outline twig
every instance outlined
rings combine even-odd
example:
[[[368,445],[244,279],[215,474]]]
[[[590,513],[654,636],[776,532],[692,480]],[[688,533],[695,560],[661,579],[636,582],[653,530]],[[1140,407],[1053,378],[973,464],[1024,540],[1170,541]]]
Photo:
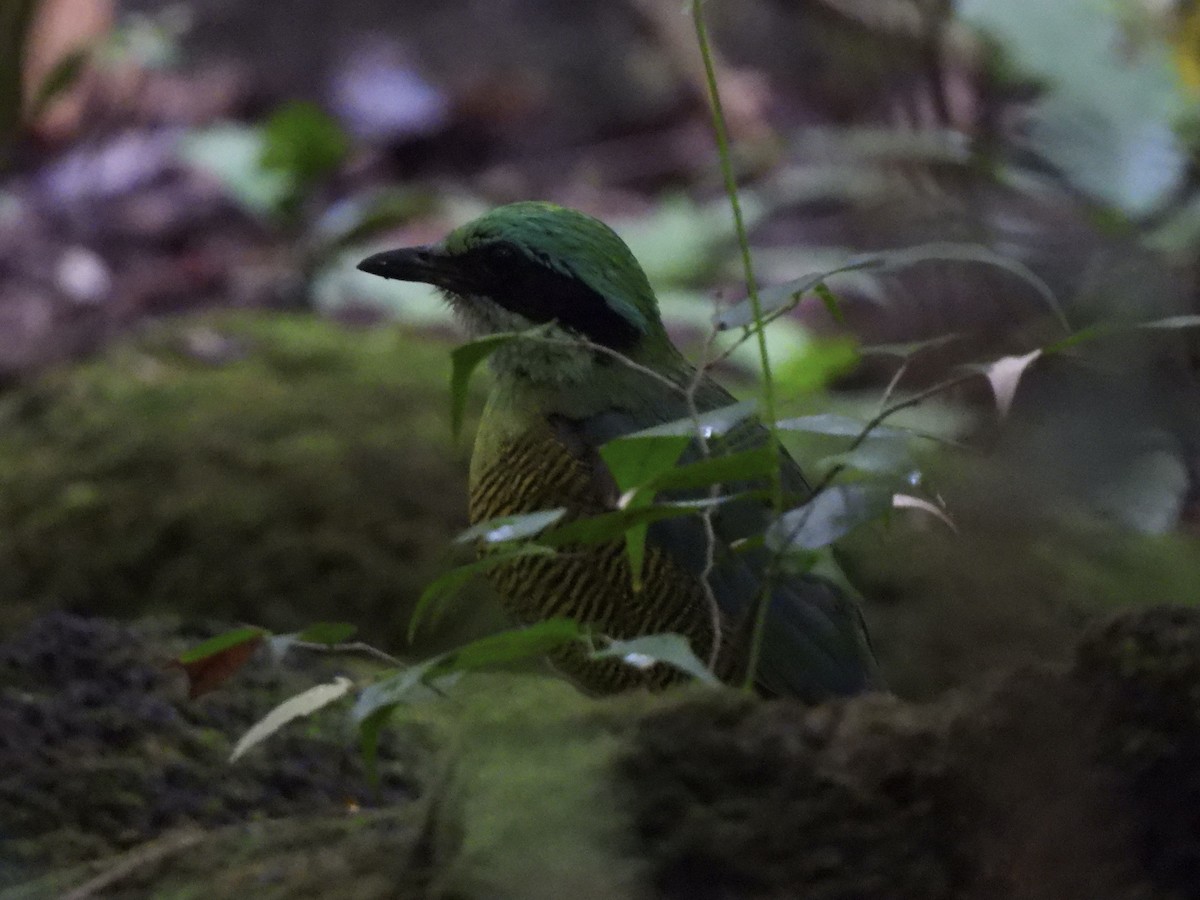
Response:
[[[139,846],[121,857],[115,864],[65,895],[62,900],[88,900],[121,881],[139,869],[151,865],[196,845],[204,836],[204,832],[193,828],[185,828],[179,832],[166,835],[156,840]]]

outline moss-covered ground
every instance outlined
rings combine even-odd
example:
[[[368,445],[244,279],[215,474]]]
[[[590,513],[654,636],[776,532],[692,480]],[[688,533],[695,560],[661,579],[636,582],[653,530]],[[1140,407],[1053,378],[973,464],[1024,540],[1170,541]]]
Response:
[[[469,443],[452,444],[448,424],[448,354],[442,341],[387,328],[355,329],[303,315],[226,314],[146,326],[139,335],[82,364],[48,372],[0,398],[0,629],[13,627],[37,609],[55,608],[122,616],[159,612],[247,621],[286,630],[321,620],[353,621],[376,644],[398,648],[413,603],[424,586],[457,558],[450,554],[450,537],[465,524],[465,474]]]

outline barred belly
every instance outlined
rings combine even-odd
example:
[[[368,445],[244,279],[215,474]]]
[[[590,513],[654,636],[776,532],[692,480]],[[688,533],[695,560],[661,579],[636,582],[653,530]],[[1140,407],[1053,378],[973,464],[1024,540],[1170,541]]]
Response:
[[[561,615],[589,626],[597,633],[620,639],[672,631],[687,636],[697,657],[707,661],[712,649],[713,633],[710,605],[698,580],[655,546],[647,545],[641,590],[635,592],[623,543],[615,542],[563,547],[555,556],[525,556],[492,569],[489,576],[510,613],[525,624]],[[493,458],[474,471],[469,510],[472,522],[566,506],[570,520],[607,511],[588,463],[576,457],[547,431],[501,445]],[[586,690],[604,694],[637,686],[660,687],[680,679],[675,669],[661,664],[643,670],[616,660],[590,660],[582,646],[571,646],[553,655],[554,664]]]

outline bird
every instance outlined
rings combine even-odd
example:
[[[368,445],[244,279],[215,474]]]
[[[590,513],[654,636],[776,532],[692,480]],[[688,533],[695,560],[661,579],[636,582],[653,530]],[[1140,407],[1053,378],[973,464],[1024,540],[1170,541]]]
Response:
[[[470,337],[517,332],[531,337],[503,342],[488,359],[494,378],[476,435],[469,471],[469,519],[474,523],[550,509],[565,509],[572,520],[616,510],[621,495],[598,450],[616,438],[732,404],[734,397],[689,362],[668,337],[649,279],[626,243],[608,225],[582,212],[539,200],[501,205],[452,231],[439,243],[384,251],[360,261],[358,269],[376,276],[436,286]],[[517,556],[488,571],[506,610],[525,625],[563,615],[617,641],[658,633],[682,633],[699,659],[712,661],[717,676],[728,682],[747,681],[756,599],[769,594],[753,683],[764,696],[787,696],[813,703],[879,688],[879,674],[861,610],[841,589],[817,576],[777,571],[760,537],[773,519],[772,505],[754,482],[721,488],[740,495],[717,507],[708,530],[697,515],[656,521],[648,527],[641,583],[636,585],[621,541],[564,547],[554,555]],[[662,662],[641,668],[613,658],[598,659],[578,644],[551,653],[554,666],[588,693],[607,694],[638,687],[657,689],[681,680],[680,671]],[[753,417],[713,443],[724,453],[767,446],[769,430]],[[780,482],[789,496],[808,497],[810,489],[796,461],[780,449]],[[679,462],[696,461],[704,451],[695,439]]]

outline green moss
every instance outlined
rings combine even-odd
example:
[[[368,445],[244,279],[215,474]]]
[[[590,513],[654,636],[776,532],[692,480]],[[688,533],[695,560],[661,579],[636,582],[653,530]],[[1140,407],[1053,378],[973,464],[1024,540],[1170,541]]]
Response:
[[[156,326],[94,361],[56,371],[9,394],[0,405],[0,594],[6,601],[5,626],[46,605],[122,616],[156,610],[253,621],[283,630],[321,619],[351,620],[367,627],[372,642],[396,643],[418,592],[447,565],[448,539],[465,523],[467,445],[452,445],[448,425],[448,356],[445,345],[390,329],[353,330],[304,316],[225,315]]]
[[[936,465],[933,480],[955,521],[955,531],[923,514],[907,514],[860,529],[839,544],[843,563],[867,598],[865,613],[880,663],[890,688],[909,699],[928,698],[993,671],[1031,662],[1065,660],[1087,621],[1118,611],[1165,604],[1195,605],[1200,597],[1200,542],[1186,533],[1144,536],[1050,494],[1029,496],[1025,488],[985,461],[973,460],[969,466]]]

